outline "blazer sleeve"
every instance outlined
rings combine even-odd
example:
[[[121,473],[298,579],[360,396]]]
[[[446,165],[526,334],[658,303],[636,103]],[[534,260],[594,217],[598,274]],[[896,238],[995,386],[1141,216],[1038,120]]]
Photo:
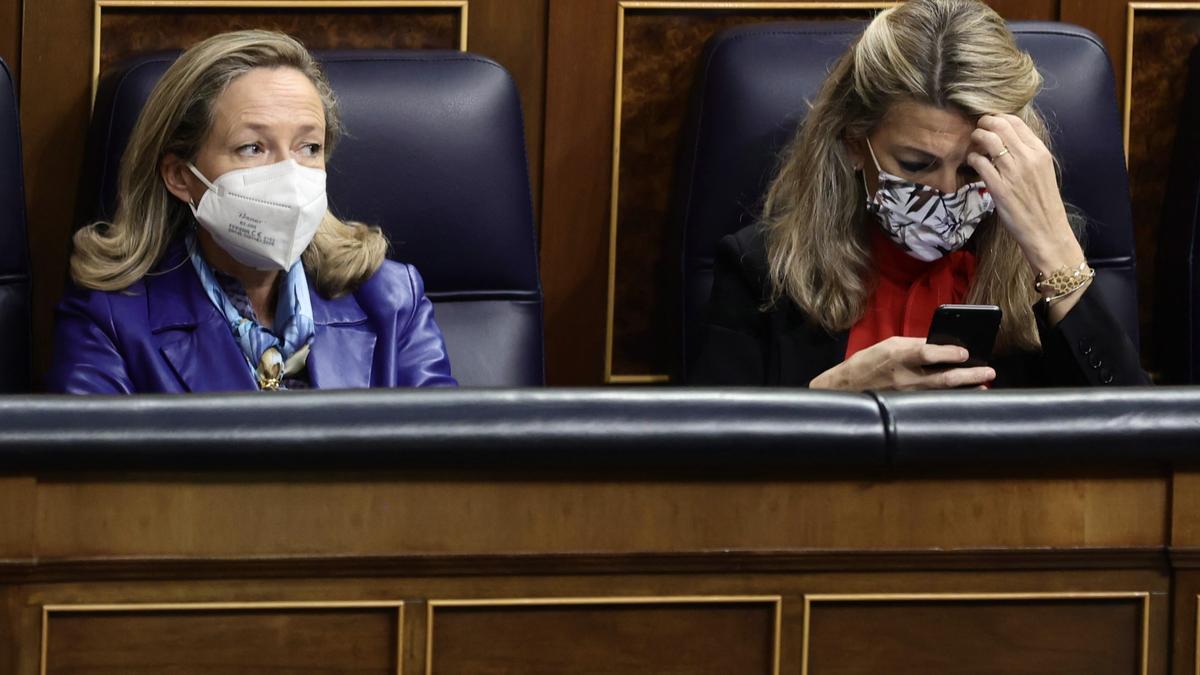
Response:
[[[431,386],[457,386],[457,382],[451,374],[451,368],[443,335],[435,321],[433,304],[425,295],[423,279],[414,266],[405,264],[413,301],[406,324],[399,334],[396,343],[395,364],[397,385],[418,387]]]
[[[53,347],[52,365],[46,377],[47,390],[53,393],[88,394],[128,394],[134,391],[125,360],[117,346],[117,339],[108,294],[104,292],[71,288],[57,308]]]
[[[714,262],[712,291],[696,333],[698,345],[687,373],[688,384],[714,386],[761,386],[767,384],[766,374],[769,345],[769,318],[762,310],[762,283],[753,269],[752,256],[736,235],[728,235],[719,242]]]
[[[1085,386],[1150,385],[1151,381],[1141,366],[1138,352],[1122,327],[1109,310],[1093,283],[1085,290],[1077,303],[1056,326],[1049,326],[1044,302],[1037,302],[1034,307],[1045,361],[1049,369],[1049,384],[1056,386]]]

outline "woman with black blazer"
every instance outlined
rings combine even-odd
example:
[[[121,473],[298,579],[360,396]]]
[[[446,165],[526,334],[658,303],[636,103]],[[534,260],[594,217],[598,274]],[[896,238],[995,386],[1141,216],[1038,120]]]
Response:
[[[834,67],[788,149],[768,191],[760,222],[722,240],[716,254],[713,289],[689,379],[694,384],[806,386],[842,390],[1126,384],[1149,384],[1134,347],[1092,285],[1093,276],[1062,198],[1045,124],[1032,103],[1043,82],[1028,54],[1018,49],[1003,19],[979,0],[911,0],[879,14]],[[993,357],[987,366],[960,367],[970,356],[962,347],[925,344],[933,312],[941,304],[996,304],[1004,311]]]

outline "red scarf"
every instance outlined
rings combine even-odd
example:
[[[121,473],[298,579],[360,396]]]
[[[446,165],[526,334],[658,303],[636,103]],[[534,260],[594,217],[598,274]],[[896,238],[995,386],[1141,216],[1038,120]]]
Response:
[[[921,261],[909,255],[876,227],[871,227],[871,241],[872,255],[878,275],[877,287],[868,299],[866,313],[850,330],[846,353],[847,359],[855,353],[892,336],[926,337],[935,309],[942,304],[959,304],[965,298],[976,269],[976,256],[967,250],[958,250],[932,262]]]

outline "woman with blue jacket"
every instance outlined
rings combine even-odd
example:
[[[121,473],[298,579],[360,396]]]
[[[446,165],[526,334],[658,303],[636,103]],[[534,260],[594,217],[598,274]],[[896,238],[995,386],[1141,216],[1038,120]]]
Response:
[[[121,164],[117,213],[111,222],[92,224],[76,233],[70,271],[74,284],[58,308],[53,362],[47,381],[51,391],[78,393],[130,393],[454,385],[442,335],[415,267],[385,260],[387,243],[378,228],[339,220],[326,209],[325,164],[341,130],[335,98],[317,63],[302,45],[283,33],[242,31],[214,36],[185,51],[157,84],[138,120]]]

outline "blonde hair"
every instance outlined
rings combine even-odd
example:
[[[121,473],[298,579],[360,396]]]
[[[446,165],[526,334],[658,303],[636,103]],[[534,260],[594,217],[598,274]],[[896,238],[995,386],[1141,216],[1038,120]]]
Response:
[[[161,160],[169,153],[190,161],[200,149],[213,123],[213,104],[234,79],[256,68],[292,68],[304,74],[315,86],[323,105],[326,124],[324,150],[327,159],[342,132],[336,99],[320,67],[303,45],[286,34],[260,30],[246,30],[215,35],[191,47],[169,68],[153,90],[136,123],[120,165],[116,214],[110,222],[95,222],[75,232],[70,267],[72,277],[79,286],[108,291],[123,290],[144,277],[158,263],[173,238],[193,224],[190,208],[167,191],[158,171]],[[378,228],[352,222],[343,222],[328,212],[301,258],[321,294],[331,298],[354,290],[377,270],[385,258],[388,243]]]
[[[766,236],[771,284],[770,305],[786,295],[817,323],[830,332],[849,329],[863,316],[875,279],[871,264],[863,187],[846,149],[846,141],[866,137],[896,103],[913,102],[957,110],[972,118],[987,113],[1010,113],[1019,117],[1049,146],[1046,124],[1032,104],[1043,82],[1029,55],[1018,48],[1003,19],[979,0],[911,0],[877,15],[847,52],[836,62],[793,141],[781,156],[781,165],[767,193],[762,218]],[[1040,348],[1032,306],[1034,301],[1033,274],[1017,244],[992,215],[973,237],[979,265],[965,302],[1000,305],[1004,314],[997,341],[998,350]]]

